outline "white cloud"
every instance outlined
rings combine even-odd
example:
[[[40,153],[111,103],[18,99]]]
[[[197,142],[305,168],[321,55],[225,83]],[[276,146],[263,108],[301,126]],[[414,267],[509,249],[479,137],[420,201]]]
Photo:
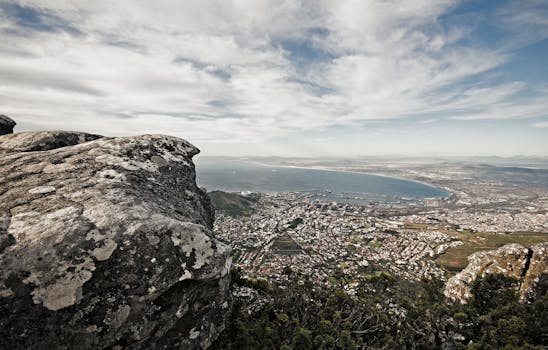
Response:
[[[542,122],[538,122],[533,124],[534,127],[539,128],[548,128],[548,121],[544,121]]]
[[[512,1],[501,7],[496,13],[496,18],[499,26],[503,29],[508,30],[511,34],[506,40],[505,44],[507,48],[519,48],[548,38],[548,7],[545,0],[523,0],[519,1]]]
[[[336,125],[350,125],[368,120],[387,120],[439,113],[460,120],[537,117],[546,110],[548,93],[542,91],[528,98],[513,98],[530,87],[520,82],[493,83],[489,85],[461,84],[463,80],[499,67],[510,59],[507,52],[468,45],[461,42],[470,33],[467,27],[443,27],[439,17],[456,6],[457,1],[276,1],[121,1],[109,2],[87,1],[60,2],[41,0],[26,0],[6,4],[0,11],[0,102],[3,113],[11,115],[24,127],[83,129],[106,134],[169,133],[206,143],[220,140],[246,142],[282,137],[294,131],[324,130]],[[56,20],[61,23],[45,30],[24,27],[6,8],[19,5],[42,14],[45,26]],[[307,42],[308,46],[298,53],[285,46],[287,41]],[[527,14],[506,20],[521,24]],[[300,66],[292,54],[302,55],[306,64]]]

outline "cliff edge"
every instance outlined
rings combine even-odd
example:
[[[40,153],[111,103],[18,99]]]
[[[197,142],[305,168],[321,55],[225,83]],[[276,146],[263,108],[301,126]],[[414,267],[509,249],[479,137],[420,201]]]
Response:
[[[548,243],[545,242],[528,247],[515,243],[505,245],[495,250],[479,252],[473,254],[468,257],[469,264],[466,268],[448,280],[444,292],[447,297],[453,300],[457,300],[464,303],[471,298],[471,288],[472,284],[476,278],[489,274],[501,273],[516,278],[520,281],[519,290],[519,297],[522,302],[527,302],[535,300],[537,296],[543,295],[548,288]]]
[[[163,135],[111,138],[72,132],[33,132],[0,135],[0,348],[13,349],[206,349],[223,329],[224,318],[229,306],[229,248],[211,236],[214,212],[208,197],[195,183],[195,170],[191,158],[200,151],[184,140]]]

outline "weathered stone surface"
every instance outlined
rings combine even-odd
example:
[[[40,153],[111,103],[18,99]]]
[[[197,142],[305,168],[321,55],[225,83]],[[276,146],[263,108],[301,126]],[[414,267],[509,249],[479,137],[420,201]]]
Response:
[[[0,348],[21,349],[192,349],[208,347],[222,329],[230,295],[228,287],[229,248],[216,240],[211,233],[214,214],[208,197],[196,185],[194,168],[191,159],[198,151],[194,146],[178,138],[156,135],[121,138],[106,138],[80,133],[40,132],[0,136],[0,148],[5,151],[0,160]]]
[[[0,135],[10,134],[13,133],[13,130],[16,124],[12,119],[5,115],[0,115]]]
[[[37,151],[45,151],[78,144],[83,143],[101,138],[101,136],[79,132],[55,131],[43,131],[39,132],[23,132],[14,134],[6,135],[0,138],[0,154]]]
[[[272,302],[272,298],[266,295],[262,294],[257,290],[249,287],[242,286],[240,287],[235,287],[232,291],[232,295],[236,301],[240,303],[249,315],[259,312],[268,304]]]
[[[525,301],[532,301],[539,293],[543,293],[547,289],[548,275],[548,243],[540,243],[529,248],[519,244],[508,244],[495,250],[480,252],[473,254],[468,257],[469,264],[465,269],[448,280],[444,292],[448,298],[462,302],[466,302],[471,296],[471,285],[476,278],[487,274],[500,273],[517,278],[521,281],[519,292],[520,300]]]

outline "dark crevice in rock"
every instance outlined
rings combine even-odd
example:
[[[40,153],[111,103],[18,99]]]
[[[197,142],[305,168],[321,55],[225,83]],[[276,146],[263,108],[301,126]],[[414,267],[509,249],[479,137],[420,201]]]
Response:
[[[523,271],[521,275],[522,278],[525,277],[529,269],[531,263],[531,259],[533,255],[533,251],[531,248],[527,248],[527,253]]]
[[[15,237],[13,235],[9,234],[7,234],[0,229],[0,254],[4,252],[4,250],[8,248],[10,246],[16,243]]]
[[[0,214],[0,254],[4,252],[5,249],[14,244],[15,244],[15,237],[7,232],[7,228],[8,228],[11,220],[9,214],[5,213],[6,214]]]

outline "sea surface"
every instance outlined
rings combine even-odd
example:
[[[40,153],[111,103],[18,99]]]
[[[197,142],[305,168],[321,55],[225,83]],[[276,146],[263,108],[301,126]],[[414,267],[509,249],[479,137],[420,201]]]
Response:
[[[369,204],[372,202],[391,203],[419,202],[425,198],[446,197],[450,195],[448,192],[425,184],[413,181],[362,173],[353,173],[336,171],[270,166],[244,160],[238,160],[229,158],[201,157],[195,160],[197,172],[197,181],[200,186],[205,188],[209,191],[218,190],[230,192],[265,192],[269,193],[290,192],[304,192],[309,193],[315,198],[338,202],[345,202],[361,204]]]

